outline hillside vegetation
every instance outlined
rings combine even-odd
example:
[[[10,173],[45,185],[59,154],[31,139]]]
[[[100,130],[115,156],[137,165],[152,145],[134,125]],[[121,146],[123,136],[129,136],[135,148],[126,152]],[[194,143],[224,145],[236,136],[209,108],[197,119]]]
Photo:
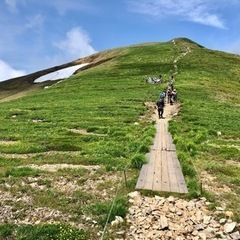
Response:
[[[45,239],[97,239],[97,233],[103,230],[105,223],[113,220],[116,215],[125,217],[127,209],[127,193],[134,190],[139,172],[135,167],[145,161],[145,155],[148,151],[155,133],[154,120],[151,116],[154,110],[149,103],[157,100],[160,92],[167,87],[171,74],[175,74],[175,84],[181,105],[180,113],[171,121],[169,129],[173,136],[179,158],[188,187],[189,193],[185,198],[204,196],[213,203],[210,207],[221,205],[234,212],[235,219],[239,222],[240,210],[240,122],[240,105],[238,93],[240,89],[240,56],[207,49],[187,39],[180,38],[168,42],[143,44],[109,50],[76,61],[70,65],[88,62],[93,63],[62,82],[49,82],[34,84],[34,78],[39,77],[43,72],[23,78],[10,80],[0,84],[0,122],[0,186],[2,215],[0,229],[0,239],[26,239],[35,239],[46,234]],[[163,75],[164,83],[155,85],[146,83],[145,77]],[[108,216],[113,199],[115,203],[112,213]],[[41,223],[36,226],[24,223]],[[8,212],[8,217],[4,217],[3,211]],[[49,224],[50,220],[61,224]]]

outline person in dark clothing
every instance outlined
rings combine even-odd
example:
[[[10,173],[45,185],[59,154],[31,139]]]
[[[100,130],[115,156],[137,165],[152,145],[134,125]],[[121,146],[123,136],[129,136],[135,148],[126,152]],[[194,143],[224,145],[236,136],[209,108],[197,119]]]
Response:
[[[161,99],[157,101],[156,106],[157,104],[158,114],[159,118],[163,118],[164,107],[165,105],[164,99]]]
[[[168,100],[170,103],[170,105],[173,105],[173,95],[174,97],[173,91],[169,90],[171,91],[168,93]]]

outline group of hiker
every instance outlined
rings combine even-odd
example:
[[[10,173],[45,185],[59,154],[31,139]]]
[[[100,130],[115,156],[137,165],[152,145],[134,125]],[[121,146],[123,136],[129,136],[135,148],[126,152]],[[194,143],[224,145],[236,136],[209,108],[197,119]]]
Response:
[[[157,106],[158,112],[158,116],[159,118],[163,118],[164,107],[165,107],[166,102],[171,105],[174,105],[172,104],[177,103],[177,92],[175,88],[174,87],[174,80],[172,77],[172,79],[169,83],[167,89],[160,92],[159,97],[159,98],[156,104]]]

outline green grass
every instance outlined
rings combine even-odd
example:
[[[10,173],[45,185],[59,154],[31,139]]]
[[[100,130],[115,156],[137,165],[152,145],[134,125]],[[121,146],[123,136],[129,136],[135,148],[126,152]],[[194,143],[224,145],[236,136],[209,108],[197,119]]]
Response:
[[[177,89],[181,106],[180,113],[170,123],[169,129],[173,136],[177,149],[178,156],[188,185],[189,197],[196,197],[202,194],[206,196],[214,196],[214,201],[221,202],[223,197],[228,204],[228,209],[234,210],[236,216],[240,214],[238,204],[235,196],[239,196],[239,165],[233,163],[239,163],[239,149],[240,145],[239,120],[240,113],[238,92],[240,88],[240,81],[239,56],[207,49],[186,39],[178,39],[176,47],[171,42],[132,46],[108,51],[107,54],[115,53],[113,60],[83,71],[60,83],[53,85],[47,89],[40,89],[18,99],[0,103],[0,133],[0,175],[1,189],[8,190],[4,187],[4,183],[13,184],[12,192],[15,196],[20,192],[31,195],[36,206],[47,206],[73,215],[73,221],[82,223],[81,215],[87,211],[86,202],[92,207],[92,214],[97,216],[102,208],[101,218],[99,228],[103,226],[116,183],[112,181],[107,181],[98,185],[99,190],[110,189],[106,201],[95,202],[93,194],[84,190],[73,192],[71,196],[64,196],[51,186],[51,182],[62,176],[70,181],[74,181],[81,186],[87,183],[89,179],[96,181],[111,174],[115,175],[120,174],[127,165],[128,191],[134,190],[134,184],[139,173],[139,169],[132,169],[131,166],[138,168],[145,162],[144,156],[152,143],[156,131],[152,119],[143,118],[149,108],[143,104],[147,101],[156,101],[160,92],[166,87],[171,75],[174,71],[174,60],[190,46],[191,52],[177,61],[178,73],[175,77],[175,85]],[[68,170],[59,171],[55,173],[41,172],[18,168],[27,164],[57,164],[60,163],[94,165],[103,165],[104,172],[97,172],[93,176],[89,176],[89,172]],[[218,181],[232,189],[230,195],[219,198],[216,193],[208,193],[205,189],[201,192],[200,186],[201,174],[205,170],[212,176],[217,177]],[[18,180],[27,182],[28,177],[36,177],[41,184],[48,188],[40,191],[26,186],[19,186]],[[165,83],[161,85],[145,84],[145,78],[151,76],[158,76],[163,75]],[[123,189],[118,197],[122,197],[127,193]],[[5,97],[7,92],[2,88],[0,92]],[[101,197],[97,194],[97,201]],[[216,134],[221,131],[221,135]]]
[[[80,229],[80,230],[69,225],[65,224],[55,224],[51,225],[51,224],[30,225],[21,225],[17,227],[15,225],[3,224],[1,225],[0,226],[0,238],[1,240],[6,239],[18,239],[39,240],[44,240],[48,239],[55,240],[74,240],[78,239],[80,240],[84,240],[88,239],[88,237],[84,231],[84,230]]]

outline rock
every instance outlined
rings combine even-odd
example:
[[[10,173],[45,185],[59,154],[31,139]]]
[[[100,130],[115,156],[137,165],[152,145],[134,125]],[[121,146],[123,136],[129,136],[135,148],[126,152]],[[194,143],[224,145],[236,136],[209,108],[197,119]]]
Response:
[[[216,210],[219,211],[223,211],[225,210],[221,207],[216,207]]]
[[[132,192],[127,195],[131,198],[134,198],[140,196],[140,193],[136,191]]]
[[[211,217],[212,216],[204,216],[203,219],[203,223],[207,225],[210,223]]]
[[[234,213],[230,211],[226,211],[225,214],[226,217],[231,218],[232,218],[234,214],[232,214]]]
[[[198,235],[198,231],[196,230],[195,229],[192,233],[193,236],[197,236]]]
[[[120,216],[115,216],[115,218],[119,223],[123,223],[124,221],[122,217]]]
[[[235,232],[231,234],[230,233],[230,237],[234,240],[239,240],[240,238],[240,234],[238,230],[237,232]]]
[[[222,224],[226,222],[226,220],[227,219],[223,218],[219,220],[219,223]]]
[[[130,203],[134,203],[134,199],[129,199],[128,202]]]
[[[161,197],[156,195],[154,196],[155,200],[161,201],[162,200],[166,201],[165,200],[164,197]]]
[[[160,223],[161,229],[167,229],[168,227],[168,221],[166,217],[164,216],[160,216]]]
[[[205,240],[207,239],[207,237],[205,233],[203,232],[199,232],[198,235],[200,238],[200,239]]]
[[[215,233],[214,229],[208,227],[204,230],[203,231],[203,232],[206,236],[207,239],[210,239],[214,237],[216,233]]]
[[[224,240],[237,239],[239,232],[232,233],[237,223],[233,223],[230,217],[224,218],[218,221],[215,219],[217,211],[221,211],[221,215],[223,211],[220,206],[214,213],[207,209],[208,202],[204,199],[195,199],[188,201],[171,196],[166,198],[158,196],[150,197],[143,197],[139,194],[134,192],[132,200],[132,205],[129,209],[129,213],[126,217],[126,222],[131,226],[125,235],[127,240],[134,239],[175,239],[183,240],[187,239],[194,240],[218,239],[218,235]],[[230,213],[228,216],[232,216]],[[225,223],[225,226],[221,225]]]
[[[167,200],[171,203],[175,201],[175,198],[172,196],[168,197]]]
[[[226,223],[224,226],[224,232],[227,233],[231,233],[234,229],[236,226],[236,222],[232,222],[230,223]]]

